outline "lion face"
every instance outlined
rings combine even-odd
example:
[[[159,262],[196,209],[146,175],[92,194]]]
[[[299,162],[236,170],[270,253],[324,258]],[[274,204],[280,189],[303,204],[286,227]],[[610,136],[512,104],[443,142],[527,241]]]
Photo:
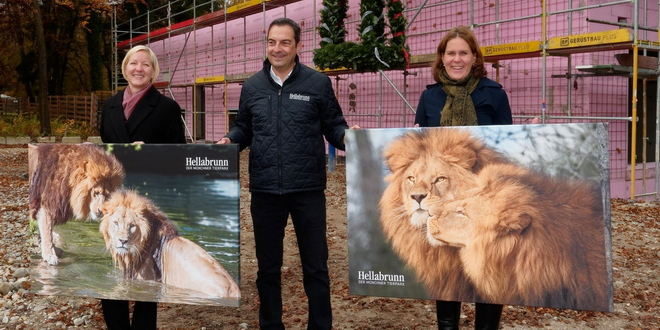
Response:
[[[122,256],[123,255],[139,255],[141,248],[144,244],[149,232],[149,227],[148,222],[143,216],[140,211],[128,207],[118,206],[119,207],[106,208],[100,228],[106,243],[106,248],[114,255]]]
[[[410,222],[414,227],[421,228],[424,226],[429,215],[429,199],[433,197],[436,201],[449,201],[458,198],[462,192],[476,185],[475,181],[476,175],[470,171],[456,164],[453,164],[438,157],[420,157],[415,160],[399,175],[401,180],[401,197],[407,211],[410,215]]]
[[[101,218],[103,214],[102,213],[102,206],[109,196],[111,192],[109,189],[103,186],[96,186],[89,190],[89,217],[93,220],[97,220]]]
[[[431,207],[430,214],[427,224],[427,239],[431,245],[436,246],[447,245],[457,247],[464,247],[469,244],[474,235],[477,225],[473,219],[474,218],[480,219],[477,214],[479,212],[473,208],[474,202],[474,197],[442,204],[443,203],[436,203]]]
[[[116,185],[96,180],[92,178],[86,178],[75,185],[72,190],[72,208],[75,218],[97,220],[102,217],[102,209],[104,202],[108,199],[110,195],[117,187]]]
[[[112,193],[102,208],[103,218],[99,229],[103,236],[106,246],[112,257],[116,267],[123,271],[125,278],[152,280],[161,280],[161,271],[157,262],[162,257],[159,252],[163,244],[174,237],[178,236],[175,226],[169,222],[166,215],[159,210],[150,200],[133,191],[121,189]]]
[[[381,201],[381,209],[387,210],[392,207],[401,208],[409,219],[412,226],[419,229],[424,227],[428,214],[427,198],[436,197],[448,201],[461,198],[466,191],[476,186],[476,173],[487,163],[506,161],[501,155],[485,147],[483,143],[470,135],[467,131],[449,129],[417,132],[411,132],[393,141],[384,151],[384,157],[388,166],[392,173],[387,179],[389,183]]]
[[[85,165],[75,170],[68,180],[71,187],[71,200],[72,210],[76,218],[84,219],[99,220],[102,216],[102,209],[103,205],[113,191],[117,190],[121,186],[124,176],[122,168],[114,158],[105,157],[98,160],[89,160]]]
[[[529,226],[535,213],[531,210],[519,206],[517,201],[529,199],[522,194],[527,192],[524,188],[514,185],[507,187],[503,187],[498,191],[478,192],[478,188],[471,191],[472,196],[449,202],[440,201],[436,199],[430,202],[431,204],[427,226],[427,239],[433,246],[446,245],[458,247],[472,246],[498,240],[503,241],[514,238]]]

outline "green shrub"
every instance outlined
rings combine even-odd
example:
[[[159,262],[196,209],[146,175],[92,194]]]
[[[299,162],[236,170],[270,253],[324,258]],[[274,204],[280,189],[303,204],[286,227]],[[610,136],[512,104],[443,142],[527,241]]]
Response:
[[[41,136],[40,129],[40,123],[35,115],[24,115],[20,116],[16,116],[0,118],[0,136],[29,136],[33,138]],[[87,124],[68,119],[55,118],[51,120],[51,135],[56,137],[73,136],[79,136],[83,139],[96,134],[96,130]]]
[[[95,130],[86,123],[77,122],[71,119],[62,119],[58,118],[51,121],[51,129],[52,135],[57,137],[70,136],[79,136],[83,139],[86,139],[87,137],[95,134]]]
[[[34,116],[20,116],[5,117],[0,120],[0,135],[5,136],[25,136],[36,137],[40,135],[40,125],[38,119]]]

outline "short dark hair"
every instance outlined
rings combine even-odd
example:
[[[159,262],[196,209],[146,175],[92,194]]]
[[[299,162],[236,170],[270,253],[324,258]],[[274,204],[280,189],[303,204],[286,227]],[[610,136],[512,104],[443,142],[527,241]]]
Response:
[[[296,45],[300,42],[301,30],[300,26],[294,21],[289,18],[284,17],[282,18],[278,18],[272,21],[269,26],[267,36],[273,26],[282,26],[286,25],[291,27],[293,29],[294,35],[294,40],[296,44]]]

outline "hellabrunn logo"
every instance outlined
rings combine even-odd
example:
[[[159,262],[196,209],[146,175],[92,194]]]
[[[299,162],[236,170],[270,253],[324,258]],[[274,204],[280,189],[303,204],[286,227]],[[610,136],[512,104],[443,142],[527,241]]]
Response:
[[[310,97],[311,96],[298,94],[292,93],[288,95],[291,100],[296,100],[309,102],[310,101]]]
[[[210,159],[207,157],[198,157],[186,157],[186,170],[214,170],[225,171],[229,170],[229,160],[225,159]]]
[[[378,285],[401,286],[405,286],[405,276],[400,274],[385,274],[379,271],[377,272],[370,270],[368,271],[358,271],[358,284]]]

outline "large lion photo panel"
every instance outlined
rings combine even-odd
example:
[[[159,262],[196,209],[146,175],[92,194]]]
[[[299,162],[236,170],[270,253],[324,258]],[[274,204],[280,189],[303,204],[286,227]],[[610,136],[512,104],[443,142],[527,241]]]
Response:
[[[351,294],[535,306],[600,311],[612,311],[611,242],[607,131],[605,123],[583,124],[529,125],[349,130],[346,137],[346,147],[349,250],[349,284]]]
[[[39,246],[39,252],[32,256],[32,275],[35,280],[32,291],[38,294],[225,306],[238,306],[240,301],[239,278],[239,205],[238,148],[234,145],[156,145],[134,144],[80,145],[42,144],[29,146],[29,213]]]

